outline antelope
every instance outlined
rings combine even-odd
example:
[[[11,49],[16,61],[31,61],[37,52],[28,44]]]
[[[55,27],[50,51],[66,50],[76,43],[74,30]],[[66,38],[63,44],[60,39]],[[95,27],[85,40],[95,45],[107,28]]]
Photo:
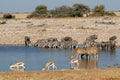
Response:
[[[77,59],[71,58],[70,61],[70,67],[74,69],[76,66],[78,69],[79,65],[79,60]]]
[[[75,57],[78,57],[78,60],[80,55],[82,57],[83,54],[85,54],[85,49],[83,48],[78,48],[74,51],[76,52],[71,56],[72,59],[75,55]]]
[[[89,48],[85,48],[85,52],[88,56],[88,59],[90,55],[92,55],[96,56],[97,59],[98,57],[98,51],[97,47],[87,47]]]
[[[23,62],[18,62],[15,64],[11,64],[9,68],[11,69],[16,68],[17,69],[21,69],[19,68],[25,69],[25,63]]]
[[[52,67],[52,71],[53,70],[57,69],[55,62],[50,62],[46,63],[45,67],[41,70],[50,70],[50,67]]]
[[[94,54],[94,56],[95,54],[97,58],[98,54],[98,51],[97,47],[90,47],[86,48],[77,48],[75,52],[71,57],[72,59],[74,56],[78,56],[78,59],[81,54],[81,59],[84,54],[86,54],[89,58],[89,56]]]

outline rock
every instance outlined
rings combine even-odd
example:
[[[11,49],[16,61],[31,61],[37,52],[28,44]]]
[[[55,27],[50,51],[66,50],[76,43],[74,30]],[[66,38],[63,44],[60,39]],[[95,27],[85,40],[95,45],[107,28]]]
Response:
[[[6,24],[6,21],[2,20],[4,21],[0,21],[0,24]]]

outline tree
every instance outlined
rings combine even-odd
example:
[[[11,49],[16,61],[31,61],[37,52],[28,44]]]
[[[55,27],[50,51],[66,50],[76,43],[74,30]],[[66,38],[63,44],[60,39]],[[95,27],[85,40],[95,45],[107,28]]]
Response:
[[[74,15],[80,17],[84,15],[82,14],[88,13],[90,10],[89,6],[83,4],[77,3],[75,5],[74,3],[72,7],[74,11]]]
[[[32,17],[37,18],[41,18],[49,16],[48,15],[47,7],[44,5],[39,5],[35,8],[34,12],[31,13],[33,14],[28,15],[27,18],[34,18]]]
[[[38,5],[35,9],[35,11],[33,12],[40,14],[47,14],[47,7],[44,5]]]
[[[95,6],[93,10],[94,15],[103,16],[104,16],[105,13],[105,9],[104,5],[98,5],[100,6]]]
[[[55,17],[72,17],[73,15],[72,16],[73,11],[71,7],[63,5],[64,6],[61,6],[57,8],[54,9],[56,10],[51,10],[51,14]]]

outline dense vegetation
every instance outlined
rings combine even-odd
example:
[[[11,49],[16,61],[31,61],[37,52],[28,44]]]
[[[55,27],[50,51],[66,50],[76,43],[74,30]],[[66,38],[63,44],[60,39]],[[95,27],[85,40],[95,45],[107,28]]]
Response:
[[[116,15],[112,12],[105,11],[105,6],[103,5],[98,5],[94,7],[95,8],[91,10],[89,6],[83,4],[77,3],[76,3],[72,5],[72,7],[64,5],[58,7],[54,9],[49,11],[47,10],[47,6],[43,5],[39,5],[37,6],[32,14],[28,16],[28,18],[37,17],[37,18],[40,17],[82,17],[83,15],[90,16],[106,16],[104,15],[110,16],[114,16]],[[93,12],[90,14],[88,13]]]
[[[47,6],[43,5],[39,5],[37,6],[32,14],[28,16],[28,18],[35,17],[82,17],[84,13],[85,14],[86,14],[90,12],[90,10],[89,6],[83,4],[77,3],[75,5],[74,3],[72,7],[71,7],[64,5],[58,7],[54,9],[49,11],[47,10]]]
[[[105,9],[104,5],[100,5],[98,6],[99,5],[95,6],[92,12],[94,13],[90,15],[93,16],[105,16],[106,15],[110,16],[114,16],[116,15],[112,12],[109,12],[105,11]]]
[[[51,10],[50,13],[51,15],[52,13],[53,17],[82,17],[82,15],[89,12],[90,10],[91,9],[87,6],[82,4],[75,3],[77,4],[75,4],[71,7],[67,6],[64,5],[57,8],[54,9],[56,10]]]
[[[105,15],[110,16],[114,16],[116,15],[112,12],[109,12],[105,10],[105,6],[103,5],[98,5],[93,8],[94,9],[89,9],[91,8],[87,5],[85,5],[80,3],[77,3],[73,4],[70,8],[70,6],[63,5],[56,8],[52,10],[48,10],[46,5],[40,5],[36,6],[34,11],[28,16],[26,17],[29,18],[42,18],[57,17],[83,17],[85,15],[86,17],[91,16],[107,16]],[[14,18],[16,17],[11,14],[4,14],[3,18],[5,19],[9,19]]]

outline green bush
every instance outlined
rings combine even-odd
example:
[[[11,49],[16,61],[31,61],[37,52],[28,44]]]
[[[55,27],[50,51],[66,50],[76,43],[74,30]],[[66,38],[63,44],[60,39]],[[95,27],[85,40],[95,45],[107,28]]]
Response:
[[[47,7],[44,5],[38,5],[35,9],[35,11],[33,12],[40,14],[47,14]]]
[[[100,5],[98,6],[99,5],[95,6],[93,10],[93,14],[96,16],[104,16],[105,14],[105,9],[104,5]]]
[[[75,4],[73,4],[72,9],[73,7],[74,15],[78,17],[82,17],[83,15],[84,14],[90,12],[90,10],[89,6],[83,4],[77,3]]]
[[[113,12],[105,12],[105,15],[110,16],[115,16],[117,15]]]
[[[82,14],[87,14],[90,10],[89,6],[83,4],[77,3],[75,5],[74,3],[72,7],[70,7],[65,5],[58,7],[53,10],[48,11],[46,6],[44,5],[38,5],[35,9],[33,13],[26,17],[29,18],[34,18],[32,17],[37,18],[46,17],[50,18],[48,17],[81,17],[84,15]]]
[[[111,12],[109,12],[105,11],[105,9],[104,5],[99,5],[98,7],[98,5],[94,7],[93,12],[93,13],[88,16],[96,16],[94,17],[99,16],[115,16],[115,13]]]
[[[16,17],[11,14],[4,14],[3,17],[5,19],[11,19]]]
[[[48,11],[46,6],[44,5],[38,5],[35,9],[33,13],[27,16],[27,18],[43,18],[48,16]]]
[[[53,17],[72,17],[73,15],[72,16],[73,12],[73,9],[71,7],[67,6],[63,6],[65,5],[55,8],[55,10],[51,10],[50,13],[51,15],[52,13]]]
[[[26,17],[29,18],[44,18],[49,16],[46,14],[40,14],[38,13],[34,12],[32,13]]]
[[[83,15],[84,14],[89,12],[90,10],[91,9],[87,6],[82,4],[76,3],[75,5],[74,3],[72,7],[66,6],[65,5],[55,8],[55,10],[51,10],[50,12],[53,16],[54,17],[82,17]]]

